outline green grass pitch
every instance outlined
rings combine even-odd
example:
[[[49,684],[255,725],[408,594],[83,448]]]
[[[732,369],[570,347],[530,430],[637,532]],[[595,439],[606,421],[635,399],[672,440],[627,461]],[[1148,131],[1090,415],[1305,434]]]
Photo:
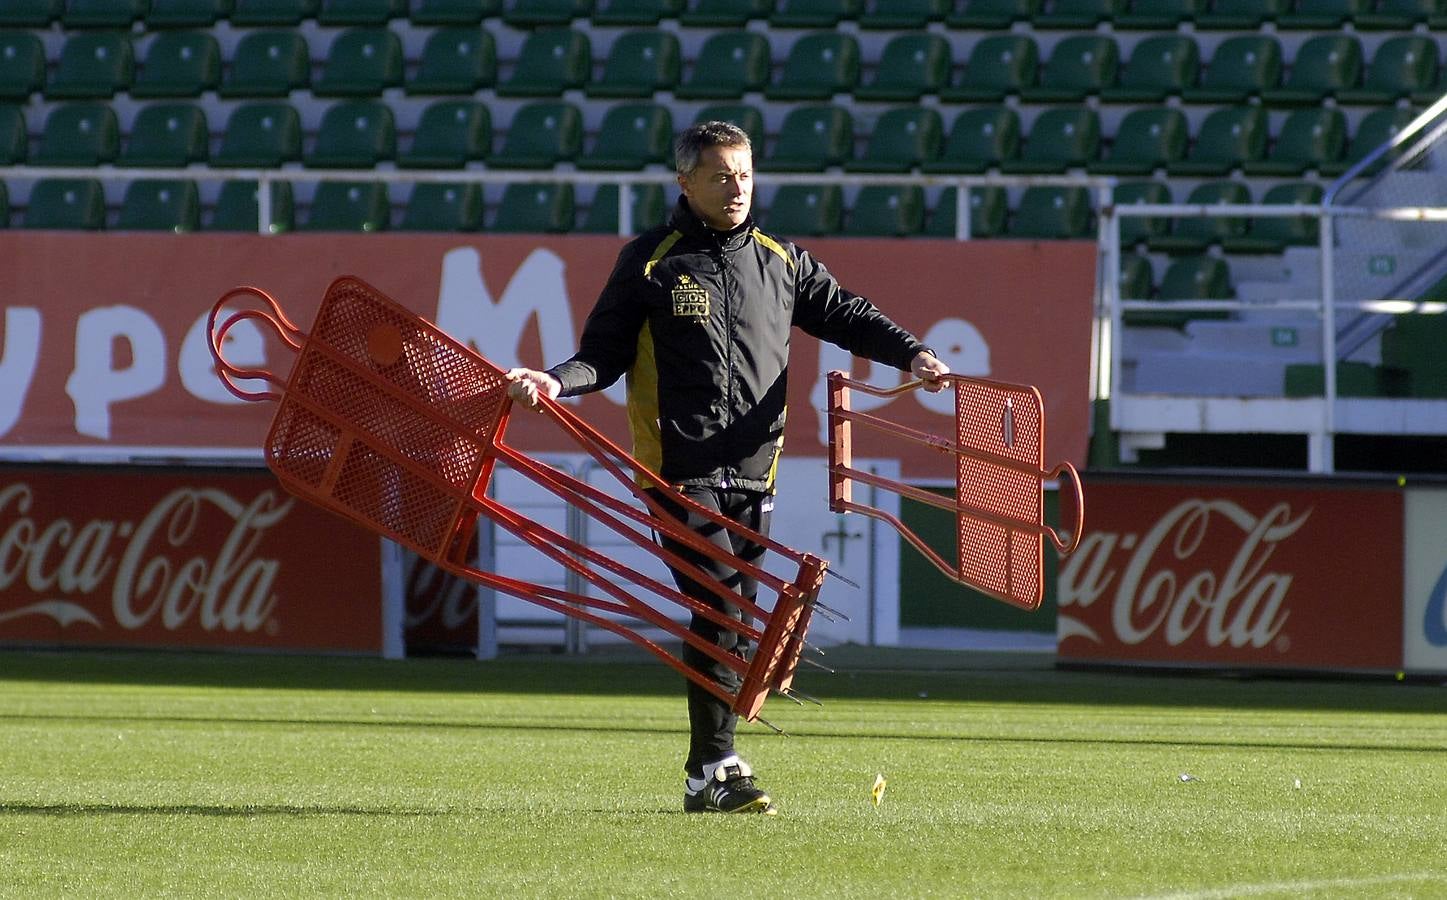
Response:
[[[454,659],[380,660],[209,654],[0,652],[0,895],[19,897],[137,896],[880,897],[1447,897],[1447,686],[1409,681],[1210,677],[1056,671],[1045,661],[962,654],[882,653],[843,648],[829,656],[838,673],[802,673],[797,686],[825,702],[823,709],[772,699],[763,714],[789,735],[743,726],[739,746],[782,808],[777,818],[681,814],[681,758],[686,738],[680,676],[652,661],[517,656],[486,663]],[[877,808],[869,796],[877,773],[889,784]]]

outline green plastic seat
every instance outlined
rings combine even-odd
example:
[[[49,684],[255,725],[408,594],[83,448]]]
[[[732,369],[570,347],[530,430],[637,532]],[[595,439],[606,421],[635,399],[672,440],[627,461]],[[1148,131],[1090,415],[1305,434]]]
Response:
[[[407,0],[323,0],[316,19],[320,25],[332,27],[353,26],[384,26],[390,19],[407,17]]]
[[[591,18],[592,24],[600,26],[636,26],[640,25],[655,26],[665,19],[677,19],[686,6],[685,0],[597,0]]]
[[[942,21],[951,10],[953,4],[948,0],[875,0],[866,4],[865,9],[859,14],[858,21],[861,28],[885,30],[925,30],[931,22]]]
[[[856,88],[860,69],[860,51],[858,41],[849,34],[819,31],[807,33],[794,42],[788,53],[779,79],[765,89],[765,96],[771,100],[794,100],[827,99],[836,94],[849,94]]]
[[[1437,0],[1377,0],[1370,10],[1357,14],[1352,21],[1358,30],[1410,31],[1417,25],[1430,23],[1434,15],[1444,10],[1443,4]]]
[[[631,187],[632,207],[632,233],[637,234],[662,224],[667,220],[669,209],[663,186],[658,184],[636,184]],[[588,233],[619,234],[619,199],[620,189],[618,185],[600,185],[595,192],[579,230]]]
[[[133,23],[144,17],[149,0],[69,0],[60,18],[63,28],[68,30],[88,28],[121,29],[130,29]]]
[[[927,94],[938,94],[948,81],[951,67],[951,53],[949,44],[941,35],[906,33],[891,38],[885,45],[874,77],[869,83],[858,86],[854,91],[854,97],[859,100],[882,101],[914,101]]]
[[[1316,246],[1319,242],[1319,220],[1313,214],[1297,217],[1254,217],[1249,222],[1245,236],[1229,239],[1223,243],[1223,248],[1230,253],[1278,253],[1290,246]],[[1304,205],[1321,203],[1324,193],[1322,185],[1311,182],[1289,182],[1271,186],[1263,196],[1260,203],[1270,205]]]
[[[1204,120],[1185,158],[1167,164],[1167,172],[1172,175],[1221,176],[1254,160],[1264,158],[1268,137],[1266,113],[1258,106],[1232,106],[1213,110]]]
[[[937,157],[943,143],[943,125],[941,117],[935,109],[925,107],[901,106],[888,109],[879,117],[871,133],[863,157],[845,163],[846,171],[859,172],[900,173],[908,172]]]
[[[773,11],[768,18],[770,26],[776,28],[831,29],[843,21],[857,19],[863,7],[863,0],[776,0]]]
[[[661,30],[638,30],[625,32],[616,39],[608,54],[600,79],[587,85],[585,91],[589,97],[612,98],[639,98],[650,97],[659,92],[672,91],[679,81],[682,64],[681,50],[677,36],[671,31]]]
[[[963,110],[957,115],[938,158],[924,161],[921,165],[922,172],[942,174],[964,174],[981,173],[1018,157],[1021,141],[1021,127],[1018,113],[1009,107],[997,106]]]
[[[1418,111],[1399,107],[1384,107],[1372,111],[1362,118],[1352,136],[1347,152],[1340,160],[1324,162],[1321,167],[1322,174],[1329,176],[1340,175],[1353,165],[1368,156],[1373,150],[1389,141],[1416,117]],[[1368,174],[1377,171],[1381,165],[1380,161],[1369,168]]]
[[[694,0],[679,16],[681,24],[690,27],[744,27],[748,21],[766,19],[773,8],[774,0]]]
[[[1022,99],[1031,103],[1050,102],[1076,102],[1100,93],[1115,82],[1119,61],[1119,48],[1111,37],[1092,35],[1071,35],[1057,43],[1047,59],[1036,84],[1023,87],[1021,91]]]
[[[77,32],[68,37],[62,49],[58,63],[45,88],[47,98],[63,99],[108,98],[128,89],[134,74],[134,52],[129,35],[110,32]]]
[[[1293,0],[1212,0],[1210,8],[1198,14],[1195,18],[1196,29],[1206,30],[1244,31],[1258,29],[1263,23],[1272,21],[1290,10]]]
[[[675,96],[681,99],[739,99],[747,93],[760,92],[766,87],[770,73],[770,48],[767,38],[760,33],[749,31],[721,31],[710,35],[701,47],[692,72],[686,80],[676,87]]]
[[[590,40],[584,32],[567,28],[542,28],[528,34],[524,40],[513,74],[498,85],[497,94],[509,97],[558,97],[568,90],[581,89],[590,78],[592,61]]]
[[[1115,29],[1161,31],[1174,30],[1183,23],[1192,22],[1209,7],[1209,0],[1136,0],[1126,9],[1115,14],[1111,20]]]
[[[1247,218],[1239,216],[1176,216],[1169,233],[1148,238],[1149,249],[1171,253],[1201,253],[1214,244],[1220,244],[1228,240],[1244,237],[1248,226]],[[1201,183],[1191,190],[1186,199],[1187,204],[1211,207],[1226,207],[1251,203],[1250,189],[1242,182],[1221,180]]]
[[[512,183],[505,187],[492,227],[492,231],[512,233],[564,233],[572,231],[575,217],[575,193],[572,183]]]
[[[308,46],[300,32],[289,30],[263,30],[246,33],[237,44],[219,90],[221,97],[287,97],[292,91],[307,88],[310,83],[310,62]]]
[[[1190,36],[1170,34],[1148,37],[1136,44],[1123,68],[1119,72],[1116,84],[1102,89],[1101,96],[1104,101],[1134,103],[1157,102],[1173,95],[1178,96],[1195,83],[1200,67],[1200,52],[1197,43]]]
[[[470,94],[493,85],[497,76],[497,54],[495,38],[486,28],[458,26],[438,28],[429,35],[424,45],[415,75],[405,84],[405,92],[413,95]]]
[[[1242,166],[1247,175],[1298,176],[1310,170],[1320,170],[1324,164],[1340,159],[1345,152],[1347,131],[1345,117],[1340,109],[1312,107],[1293,111],[1285,120],[1265,159],[1248,161]]]
[[[1123,175],[1146,175],[1183,158],[1189,138],[1186,116],[1179,109],[1160,107],[1140,107],[1131,110],[1120,122],[1111,139],[1108,155],[1087,165],[1089,171],[1096,174]]]
[[[1113,203],[1117,208],[1134,205],[1147,205],[1170,204],[1173,200],[1170,188],[1163,182],[1151,180],[1120,183],[1114,188],[1112,196]],[[1127,248],[1169,235],[1171,222],[1170,217],[1158,216],[1145,217],[1139,216],[1120,216],[1119,221],[1120,246],[1123,253]],[[1141,297],[1148,295],[1135,295]]]
[[[1088,192],[1085,188],[1057,186],[1031,186],[1024,190],[1007,229],[1008,235],[1015,238],[1037,240],[1072,239],[1089,237],[1091,233],[1091,216]]]
[[[31,32],[0,32],[0,100],[14,100],[25,101],[33,94],[42,91],[45,82],[46,70],[45,51],[40,39]]]
[[[145,16],[147,30],[175,28],[210,28],[218,21],[226,18],[232,7],[231,0],[151,0]]]
[[[732,123],[749,135],[752,151],[756,160],[764,153],[765,129],[763,115],[759,108],[750,104],[738,103],[708,105],[700,109],[695,118],[695,124],[710,121],[722,121]]]
[[[210,223],[205,226],[206,230],[259,233],[259,186],[255,180],[224,181],[219,192]],[[294,230],[294,193],[291,183],[282,181],[270,182],[271,220],[266,234],[279,234]]]
[[[322,74],[313,87],[313,94],[323,97],[379,97],[386,88],[401,86],[403,77],[403,54],[401,41],[397,33],[385,27],[358,27],[345,30],[334,41],[327,55]]]
[[[353,100],[335,103],[326,109],[321,120],[312,152],[306,158],[306,166],[314,168],[332,168],[365,169],[374,167],[380,162],[394,160],[396,152],[396,129],[393,113],[385,103],[369,100]]]
[[[591,13],[593,4],[592,0],[515,0],[506,5],[502,14],[504,23],[515,28],[528,29],[566,25],[576,19],[586,19]]]
[[[1060,174],[1072,168],[1081,168],[1096,160],[1099,155],[1101,140],[1101,127],[1098,112],[1087,107],[1058,107],[1042,111],[1031,128],[1019,158],[1001,161],[1001,170],[1008,173]]]
[[[188,180],[135,180],[126,187],[115,230],[128,231],[168,231],[176,233],[187,233],[197,231],[200,225],[200,207],[199,192],[195,182]]]
[[[41,179],[32,187],[22,224],[27,229],[98,230],[105,227],[106,210],[104,193],[101,182],[96,178],[61,179]]]
[[[838,234],[842,221],[842,191],[838,185],[811,184],[807,185],[789,184],[778,188],[763,221],[766,232],[790,238]]]
[[[221,71],[221,55],[218,42],[212,35],[202,32],[178,31],[159,34],[150,45],[130,89],[131,96],[143,98],[182,97],[193,98],[218,88]]]
[[[1440,52],[1436,39],[1422,35],[1404,35],[1388,39],[1378,46],[1367,68],[1360,87],[1339,91],[1336,96],[1339,102],[1354,104],[1388,104],[1427,90],[1437,79]]]
[[[1344,34],[1314,36],[1302,44],[1291,61],[1290,71],[1280,87],[1266,90],[1262,95],[1264,101],[1275,106],[1294,105],[1316,105],[1342,91],[1354,88],[1360,80],[1363,66],[1362,46],[1356,37]]]
[[[853,119],[845,108],[829,105],[807,105],[793,108],[785,117],[781,125],[774,152],[761,167],[767,172],[819,172],[831,167],[842,165],[852,157],[854,138]]]
[[[264,101],[240,105],[233,110],[225,126],[221,145],[210,161],[212,166],[234,168],[279,168],[286,163],[301,161],[302,135],[300,118],[296,109],[285,103]]]
[[[1127,8],[1126,0],[1055,0],[1031,18],[1036,29],[1080,29],[1093,28],[1102,23],[1110,22]]]
[[[496,168],[546,169],[560,162],[571,162],[582,149],[583,129],[581,111],[575,106],[566,102],[534,101],[517,110],[505,135],[502,149],[489,163]]]
[[[1028,22],[1040,12],[1044,0],[964,0],[962,9],[946,14],[945,23],[949,28],[989,30],[1008,30],[1014,22]]]
[[[1371,0],[1296,0],[1295,7],[1279,15],[1276,20],[1278,28],[1284,30],[1326,30],[1339,29],[1370,9],[1372,5]]]
[[[1158,299],[1163,301],[1210,300],[1225,300],[1234,297],[1234,290],[1230,278],[1229,264],[1222,258],[1210,256],[1180,257],[1169,264],[1157,287]],[[1130,327],[1159,327],[1181,329],[1192,320],[1228,318],[1229,313],[1225,311],[1181,311],[1162,309],[1158,310],[1126,310],[1123,315],[1124,324]]]
[[[7,26],[37,28],[44,28],[59,19],[65,8],[64,0],[8,0],[0,5],[0,26]]]
[[[868,185],[861,188],[852,205],[842,233],[851,236],[908,237],[919,234],[923,229],[925,214],[924,188],[916,185],[904,186]]]
[[[300,230],[311,231],[375,232],[387,230],[390,223],[390,206],[388,190],[386,184],[369,182],[328,182],[318,183],[311,202],[308,219],[302,224]]]
[[[640,170],[652,165],[664,165],[671,161],[671,147],[673,136],[672,114],[666,105],[643,102],[618,104],[610,108],[605,115],[592,149],[578,157],[576,164],[580,170]]]
[[[31,159],[32,164],[39,166],[76,166],[93,167],[114,162],[119,150],[120,134],[117,116],[109,104],[96,102],[79,102],[55,106],[45,120],[38,147]]]
[[[1017,94],[1034,83],[1039,60],[1039,50],[1034,40],[1026,35],[1014,34],[999,34],[982,38],[974,46],[965,65],[940,92],[941,100],[948,102],[997,102],[1012,94]]]
[[[11,105],[0,105],[0,165],[20,165],[26,162],[28,155],[28,135],[26,122],[19,106]]]
[[[495,18],[501,15],[503,7],[503,0],[416,0],[412,6],[410,20],[413,25],[420,26],[474,25],[485,19]]]
[[[1120,261],[1118,290],[1120,298],[1126,300],[1146,300],[1151,299],[1154,283],[1153,267],[1148,256],[1134,253],[1122,253]]]
[[[491,113],[485,103],[469,100],[442,100],[429,105],[422,111],[410,149],[398,154],[397,165],[403,168],[462,168],[469,162],[486,160],[490,154],[492,142]]]
[[[475,183],[456,184],[436,183],[419,183],[413,187],[399,224],[399,231],[470,232],[479,230],[482,225],[484,207],[482,187]]]
[[[972,239],[998,237],[1004,234],[1008,215],[1008,196],[1004,187],[993,186],[975,186],[968,189],[969,218],[968,227],[968,237]],[[928,236],[956,239],[959,214],[956,188],[949,187],[942,190],[923,233]]]
[[[320,0],[234,0],[234,5],[228,21],[234,26],[274,26],[285,25],[294,26],[300,24],[303,20],[315,17],[320,7]]]
[[[1182,93],[1186,102],[1222,103],[1240,103],[1255,95],[1260,95],[1278,86],[1283,68],[1281,44],[1275,37],[1267,35],[1240,35],[1226,39],[1218,46],[1195,87],[1189,87]]]
[[[205,163],[209,155],[209,130],[205,114],[199,106],[186,103],[161,103],[145,107],[136,115],[130,131],[128,144],[119,156],[118,163],[123,166],[142,167],[183,168],[193,163]]]

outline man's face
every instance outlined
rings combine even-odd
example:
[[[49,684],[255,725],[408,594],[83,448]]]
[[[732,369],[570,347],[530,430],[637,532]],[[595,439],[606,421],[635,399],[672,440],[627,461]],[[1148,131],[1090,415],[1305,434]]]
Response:
[[[727,231],[741,224],[749,216],[752,194],[752,158],[750,150],[738,146],[716,145],[703,149],[698,164],[691,174],[678,176],[678,182],[692,210],[705,224],[717,230]]]

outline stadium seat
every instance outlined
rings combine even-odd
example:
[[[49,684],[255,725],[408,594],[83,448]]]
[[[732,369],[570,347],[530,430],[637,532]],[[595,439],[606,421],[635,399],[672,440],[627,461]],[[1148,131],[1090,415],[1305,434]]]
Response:
[[[319,10],[320,0],[234,0],[234,5],[228,20],[232,26],[296,26],[306,19],[313,18]]]
[[[1153,292],[1153,267],[1148,257],[1140,254],[1122,252],[1120,259],[1120,269],[1118,290],[1120,299],[1129,300],[1150,300]]]
[[[200,223],[200,206],[199,193],[195,182],[188,180],[137,180],[130,183],[125,191],[115,229],[125,231],[168,231],[176,233],[186,233],[198,231]]]
[[[1166,301],[1175,300],[1226,300],[1235,297],[1228,263],[1222,258],[1210,256],[1181,257],[1171,262],[1161,279],[1158,289],[1159,299]],[[1180,328],[1193,319],[1224,319],[1231,315],[1226,311],[1131,310],[1124,314],[1125,324],[1132,327],[1151,326]]]
[[[769,81],[771,60],[768,40],[761,33],[746,31],[720,31],[710,35],[701,47],[691,75],[675,89],[675,96],[681,99],[739,99],[746,93],[761,92]]]
[[[920,186],[867,185],[861,188],[852,205],[842,233],[851,236],[906,237],[922,232],[925,214],[924,191]]]
[[[871,133],[863,156],[856,160],[845,162],[845,170],[853,172],[902,173],[912,171],[924,162],[938,157],[943,141],[943,125],[940,115],[935,109],[917,106],[896,106],[887,110],[878,118]]]
[[[987,30],[1008,30],[1013,23],[1019,21],[1028,21],[1038,14],[1043,4],[1043,0],[965,0],[961,11],[947,13],[945,21],[949,28]]]
[[[1036,84],[1024,86],[1021,91],[1022,99],[1031,103],[1052,102],[1079,102],[1090,96],[1099,94],[1115,82],[1119,60],[1119,50],[1114,40],[1106,35],[1072,35],[1057,43],[1045,63]]]
[[[483,20],[501,16],[503,5],[502,0],[415,0],[409,19],[414,26],[475,25]]]
[[[335,103],[325,110],[317,134],[314,148],[306,158],[307,167],[361,169],[372,168],[380,162],[394,160],[396,150],[396,131],[393,113],[385,103],[371,100],[353,100]]]
[[[437,28],[428,37],[423,47],[416,72],[405,84],[406,93],[416,95],[469,94],[494,85],[497,73],[497,55],[495,38],[486,28],[458,26]]]
[[[1254,95],[1260,95],[1278,86],[1283,66],[1281,44],[1274,36],[1252,34],[1228,38],[1217,47],[1195,87],[1189,87],[1182,93],[1186,102],[1224,103],[1242,103]]]
[[[630,26],[646,25],[655,26],[665,19],[676,19],[686,6],[685,0],[597,0],[591,19],[593,25]]]
[[[1194,141],[1185,158],[1168,164],[1166,169],[1170,175],[1191,175],[1214,176],[1224,175],[1250,161],[1263,158],[1268,140],[1267,119],[1265,112],[1258,106],[1232,106],[1214,110],[1205,118]]]
[[[1084,238],[1090,236],[1091,218],[1088,189],[1077,187],[1051,186],[1031,186],[1024,190],[1007,229],[1007,234],[1015,238],[1039,240]]]
[[[26,162],[28,155],[28,136],[26,123],[20,107],[12,105],[0,105],[0,165],[20,165]]]
[[[749,136],[752,149],[756,160],[763,156],[765,143],[765,130],[762,112],[755,106],[748,104],[715,104],[700,109],[694,121],[698,123],[709,121],[722,121],[731,123],[743,129]]]
[[[1246,235],[1226,240],[1222,246],[1230,253],[1278,253],[1290,246],[1317,246],[1319,239],[1319,221],[1313,214],[1296,217],[1254,217],[1249,221]],[[1310,182],[1289,182],[1271,186],[1263,196],[1260,203],[1268,205],[1307,205],[1320,203],[1325,192],[1322,185]]]
[[[403,74],[403,54],[401,42],[397,33],[385,27],[358,27],[345,30],[336,38],[328,52],[322,74],[313,87],[313,94],[322,97],[379,97],[385,89],[402,85]]]
[[[134,75],[134,52],[128,35],[110,32],[78,32],[70,35],[62,48],[58,63],[47,84],[45,94],[47,98],[68,99],[109,98],[118,92],[127,90]]]
[[[592,149],[578,157],[576,164],[582,170],[640,170],[652,165],[665,165],[670,162],[673,133],[672,116],[667,106],[645,102],[619,104],[610,108],[605,115]]]
[[[761,168],[770,172],[821,172],[828,168],[841,165],[852,157],[854,138],[853,119],[845,108],[829,105],[807,105],[793,108],[785,117],[781,125],[773,154],[767,158]]]
[[[259,232],[259,190],[257,181],[245,180],[224,181],[218,195],[212,218],[206,229],[219,231]],[[277,234],[294,230],[294,198],[292,184],[284,181],[270,182],[271,208],[271,220],[267,233]]]
[[[1243,216],[1175,216],[1169,233],[1147,238],[1150,250],[1175,254],[1188,253],[1199,254],[1212,245],[1245,236],[1248,222]],[[1186,199],[1187,204],[1211,207],[1249,204],[1251,200],[1250,189],[1240,181],[1219,180],[1203,182],[1192,189]]]
[[[776,0],[773,12],[767,17],[771,28],[834,29],[841,21],[857,19],[863,7],[863,0]]]
[[[975,44],[965,65],[953,76],[949,85],[940,91],[941,100],[948,102],[1000,101],[1010,94],[1018,94],[1026,87],[1034,84],[1039,58],[1038,48],[1033,38],[1018,34],[997,34],[982,38]]]
[[[1128,112],[1117,127],[1111,139],[1108,154],[1098,161],[1086,163],[1088,170],[1095,174],[1120,175],[1146,175],[1183,157],[1189,140],[1187,120],[1181,110],[1173,108],[1142,106]]]
[[[868,83],[858,86],[854,91],[854,97],[859,100],[880,101],[915,101],[925,94],[938,94],[948,81],[951,67],[951,53],[948,42],[941,35],[905,33],[892,37],[884,47],[874,78]]]
[[[370,182],[337,182],[327,181],[318,184],[310,205],[309,216],[300,230],[311,231],[373,232],[387,230],[390,223],[390,204],[386,184]]]
[[[129,30],[134,22],[144,17],[149,0],[69,0],[61,17],[61,24],[66,30],[88,28],[122,29]]]
[[[526,29],[554,26],[566,26],[575,19],[584,19],[589,15],[593,4],[592,0],[508,0],[504,3],[503,22],[513,28]]]
[[[1055,0],[1031,18],[1034,29],[1082,29],[1093,28],[1102,23],[1110,22],[1126,9],[1126,0]]]
[[[481,184],[473,183],[457,184],[435,183],[421,183],[414,185],[399,224],[399,229],[404,231],[467,232],[477,231],[482,225],[484,206]]]
[[[1242,167],[1247,175],[1298,176],[1309,170],[1320,170],[1324,164],[1341,159],[1346,147],[1346,123],[1344,114],[1339,109],[1315,107],[1295,110],[1285,120],[1265,159],[1247,161]]]
[[[32,188],[22,224],[29,229],[99,230],[104,228],[106,214],[104,194],[100,180],[91,178],[40,179]]]
[[[1096,111],[1087,107],[1060,107],[1047,109],[1038,116],[1030,130],[1019,158],[1001,161],[1001,170],[1007,173],[1048,174],[1063,174],[1067,169],[1084,167],[1099,156],[1101,137],[1100,119]]]
[[[397,165],[402,168],[463,168],[468,162],[485,160],[490,154],[492,142],[492,127],[490,111],[484,103],[471,100],[441,100],[430,105],[422,111],[410,149],[398,154]]]
[[[1108,102],[1144,103],[1160,101],[1171,95],[1179,96],[1189,87],[1195,84],[1200,64],[1200,49],[1191,37],[1184,35],[1156,35],[1141,40],[1131,52],[1114,85],[1102,88],[1101,98]]]
[[[937,174],[965,174],[982,173],[1018,156],[1021,139],[1021,129],[1018,113],[1013,109],[1003,106],[966,109],[956,116],[939,157],[922,163],[922,172]]]
[[[658,184],[636,184],[631,186],[632,196],[632,233],[637,234],[664,223],[669,213],[664,187]],[[588,233],[618,234],[619,185],[598,185],[579,230]]]
[[[172,28],[211,28],[219,20],[225,19],[231,9],[231,0],[151,0],[146,14],[145,23],[148,30]]]
[[[772,100],[826,100],[836,94],[849,94],[855,89],[860,71],[860,53],[858,41],[849,34],[821,31],[808,33],[794,42],[789,51],[779,79],[765,89],[765,96]]]
[[[286,97],[294,90],[304,89],[310,85],[310,62],[308,46],[300,32],[289,30],[248,31],[237,44],[219,90],[221,97]]]
[[[331,27],[358,26],[383,26],[392,18],[405,18],[407,14],[407,0],[323,0],[316,19],[320,25]]]
[[[1322,163],[1321,171],[1323,175],[1332,176],[1340,175],[1353,165],[1364,159],[1379,146],[1389,141],[1417,116],[1417,112],[1411,109],[1396,107],[1384,107],[1373,111],[1363,116],[1352,136],[1347,152],[1340,160]],[[1380,162],[1368,168],[1367,174],[1377,171],[1380,167]]]
[[[951,0],[871,0],[860,14],[858,19],[860,27],[866,29],[897,30],[925,30],[931,22],[942,21],[951,8]]]
[[[656,92],[672,91],[678,82],[681,70],[681,51],[677,36],[673,32],[662,30],[636,30],[623,33],[614,42],[605,61],[601,77],[587,85],[585,92],[589,97],[612,98],[622,97],[635,98],[652,97]]]
[[[1273,106],[1294,105],[1317,105],[1324,99],[1355,87],[1361,77],[1363,62],[1362,48],[1358,39],[1352,35],[1333,34],[1311,37],[1299,47],[1291,62],[1290,71],[1280,87],[1263,91],[1263,100]]]
[[[568,90],[581,89],[590,78],[592,61],[590,40],[584,32],[566,28],[542,28],[528,34],[524,39],[516,65],[511,75],[500,83],[497,89],[499,95],[509,97],[558,97]]]
[[[41,91],[45,85],[46,63],[44,47],[37,36],[28,32],[0,32],[0,100],[26,100],[33,94]]]
[[[1402,35],[1385,40],[1373,54],[1360,87],[1337,92],[1337,101],[1352,104],[1389,104],[1419,92],[1425,92],[1434,83],[1438,73],[1439,49],[1436,39],[1423,35]]]
[[[1120,216],[1119,221],[1119,242],[1122,253],[1139,244],[1163,237],[1169,233],[1171,220],[1164,216]],[[1173,200],[1169,186],[1162,181],[1146,180],[1120,183],[1113,189],[1112,200],[1117,209],[1124,206],[1170,204]],[[1133,296],[1141,297],[1149,295],[1147,294]]]
[[[1183,23],[1191,22],[1209,7],[1209,0],[1133,0],[1126,9],[1115,14],[1112,19],[1112,24],[1115,29],[1162,31],[1174,30]]]
[[[1355,17],[1369,10],[1372,4],[1370,0],[1296,0],[1295,7],[1286,11],[1276,18],[1277,28],[1284,30],[1334,30],[1354,21]]]
[[[64,0],[7,0],[0,4],[0,26],[8,26],[38,28],[45,28],[52,22],[58,20],[64,10]]]
[[[575,214],[575,193],[572,183],[511,183],[505,187],[492,227],[493,231],[515,233],[566,233],[573,229]]]
[[[131,96],[143,98],[178,97],[194,98],[218,88],[221,71],[221,55],[217,40],[206,32],[179,31],[161,33],[151,43],[130,89]]]
[[[515,112],[500,152],[490,160],[491,166],[499,168],[546,169],[560,162],[572,161],[581,150],[583,135],[582,116],[577,107],[565,102],[536,101],[522,107]]]
[[[1354,26],[1360,30],[1411,31],[1417,24],[1428,24],[1434,15],[1444,8],[1440,0],[1377,0],[1370,10],[1357,14],[1353,19]]]
[[[221,145],[211,161],[211,166],[235,168],[279,168],[286,163],[301,161],[302,137],[300,118],[296,109],[284,103],[270,102],[256,102],[239,106],[232,111],[224,130]]]
[[[182,168],[194,163],[207,161],[209,154],[209,131],[206,117],[201,107],[186,103],[162,103],[148,106],[140,110],[133,121],[127,145],[118,158],[118,164],[123,166],[144,167]]]
[[[774,0],[695,0],[679,15],[680,23],[685,26],[710,28],[729,27],[743,27],[751,20],[766,19],[772,10]]]
[[[839,231],[842,219],[842,191],[838,185],[811,184],[807,185],[789,184],[778,188],[764,218],[764,227],[767,232],[789,238],[834,235]]]
[[[81,102],[55,106],[46,118],[37,150],[32,154],[31,163],[38,166],[78,166],[93,167],[114,162],[119,149],[119,127],[117,117],[110,105],[97,102]]]
[[[1291,8],[1292,0],[1212,0],[1209,8],[1196,16],[1195,23],[1198,30],[1248,31],[1256,29],[1266,22],[1273,21]]]
[[[998,186],[975,186],[968,189],[969,218],[967,235],[971,238],[989,238],[1001,236],[1004,232],[1008,214],[1008,200],[1005,188]],[[929,236],[953,239],[957,237],[958,209],[957,190],[954,186],[942,190],[923,233]]]

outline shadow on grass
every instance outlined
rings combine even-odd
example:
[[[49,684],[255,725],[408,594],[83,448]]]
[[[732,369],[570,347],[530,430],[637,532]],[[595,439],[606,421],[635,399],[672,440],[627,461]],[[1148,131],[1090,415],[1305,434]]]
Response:
[[[296,817],[331,816],[426,817],[454,815],[454,811],[439,809],[372,808],[348,806],[258,805],[249,804],[227,805],[174,804],[170,805],[63,803],[0,803],[0,817],[11,816],[74,817],[157,815],[170,816],[182,815],[230,818],[247,818],[269,816]]]

